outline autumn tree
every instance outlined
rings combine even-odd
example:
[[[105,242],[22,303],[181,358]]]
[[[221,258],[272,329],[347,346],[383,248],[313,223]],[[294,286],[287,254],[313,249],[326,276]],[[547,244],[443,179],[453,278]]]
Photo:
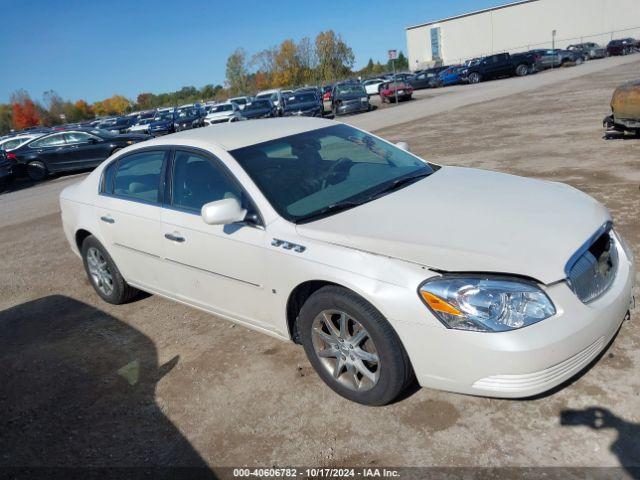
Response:
[[[298,50],[294,41],[289,39],[282,42],[275,56],[275,70],[273,80],[273,86],[277,87],[296,86],[302,82],[302,67],[301,62],[298,56]]]
[[[247,93],[248,88],[248,84],[247,80],[248,74],[246,52],[240,48],[236,50],[228,57],[226,65],[226,83],[231,95],[237,95]]]
[[[254,54],[251,60],[251,65],[257,70],[256,73],[257,78],[253,79],[256,86],[256,90],[261,90],[269,88],[272,86],[276,68],[276,59],[278,52],[278,47],[271,47]]]
[[[343,41],[340,35],[329,29],[328,31],[319,33],[315,40],[316,52],[318,60],[318,68],[319,80],[326,82],[330,82],[345,77],[351,72],[355,59],[352,49]]]
[[[131,108],[131,103],[128,99],[121,95],[113,95],[113,96],[102,101],[96,102],[93,105],[93,109],[96,115],[100,116],[105,115],[121,115]]]
[[[18,90],[11,95],[12,111],[12,121],[14,129],[19,130],[35,126],[40,124],[40,120],[35,103],[31,99],[25,90]]]

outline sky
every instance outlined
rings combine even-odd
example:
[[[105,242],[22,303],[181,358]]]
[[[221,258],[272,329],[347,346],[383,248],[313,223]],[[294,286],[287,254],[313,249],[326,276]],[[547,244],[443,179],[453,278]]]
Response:
[[[251,0],[128,0],[0,0],[0,11],[4,20],[0,29],[0,102],[7,102],[12,92],[23,88],[35,99],[41,99],[43,92],[53,89],[64,99],[75,101],[80,98],[93,103],[118,93],[133,99],[141,92],[158,93],[177,90],[182,87],[224,83],[226,58],[240,46],[250,55],[289,38],[298,41],[306,35],[313,40],[320,31],[331,29],[340,34],[355,53],[355,68],[362,68],[370,58],[385,61],[388,49],[406,50],[405,27],[508,2],[504,0],[403,0],[398,2],[386,0],[255,1]]]

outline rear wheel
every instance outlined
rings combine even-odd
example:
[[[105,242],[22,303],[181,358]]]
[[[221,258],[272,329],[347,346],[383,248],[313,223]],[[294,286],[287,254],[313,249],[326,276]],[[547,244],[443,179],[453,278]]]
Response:
[[[38,181],[45,180],[49,173],[46,164],[40,161],[32,161],[27,164],[26,168],[26,172],[28,176],[31,180]]]
[[[120,304],[127,303],[137,295],[138,290],[128,285],[123,278],[113,260],[104,247],[95,237],[90,235],[83,241],[81,251],[85,270],[93,287],[98,295],[105,301],[112,304]]]
[[[529,69],[527,65],[523,64],[521,64],[516,67],[516,71],[515,71],[517,76],[525,76],[529,73]]]
[[[327,385],[337,393],[350,400],[367,405],[383,405],[392,402],[414,379],[408,357],[396,333],[379,311],[366,301],[351,291],[337,286],[326,286],[314,293],[303,305],[298,320],[302,344],[313,367]]]

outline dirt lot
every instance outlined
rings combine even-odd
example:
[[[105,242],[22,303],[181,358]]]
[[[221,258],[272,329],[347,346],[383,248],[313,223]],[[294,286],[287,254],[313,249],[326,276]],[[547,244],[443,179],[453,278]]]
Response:
[[[278,465],[338,466],[640,466],[640,326],[637,312],[625,323],[613,345],[592,368],[560,390],[535,400],[515,401],[471,397],[422,389],[385,408],[367,408],[335,396],[312,371],[300,347],[273,339],[152,295],[126,306],[107,306],[92,292],[79,260],[67,249],[53,197],[41,216],[31,215],[0,230],[3,269],[0,276],[0,465],[124,465],[265,466]],[[614,86],[638,76],[640,62],[635,62],[515,95],[453,110],[379,131],[387,138],[409,142],[413,151],[434,162],[482,168],[566,182],[593,195],[611,210],[618,228],[640,259],[640,139],[603,141],[601,125]],[[29,188],[13,194],[28,194]]]

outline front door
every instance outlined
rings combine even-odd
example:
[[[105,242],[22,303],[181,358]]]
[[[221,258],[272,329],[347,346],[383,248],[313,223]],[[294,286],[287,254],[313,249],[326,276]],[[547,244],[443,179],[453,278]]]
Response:
[[[167,280],[162,274],[163,261],[162,256],[163,245],[160,220],[163,189],[161,187],[164,162],[168,156],[168,150],[148,150],[127,155],[113,162],[105,169],[102,190],[96,202],[95,214],[99,220],[102,241],[126,280],[136,286],[154,291],[166,292]]]
[[[88,133],[84,132],[67,132],[65,135],[66,142],[70,149],[70,156],[68,168],[80,168],[97,165],[108,157],[106,146],[103,140]]]
[[[172,291],[180,300],[223,315],[272,330],[265,306],[270,299],[265,287],[266,279],[265,257],[267,240],[266,232],[262,227],[247,223],[224,225],[207,225],[202,219],[200,213],[203,204],[231,197],[237,198],[248,211],[255,210],[251,201],[232,175],[217,159],[200,151],[176,150],[168,174],[171,186],[171,196],[162,212],[162,227],[163,249],[168,277],[172,280]]]

